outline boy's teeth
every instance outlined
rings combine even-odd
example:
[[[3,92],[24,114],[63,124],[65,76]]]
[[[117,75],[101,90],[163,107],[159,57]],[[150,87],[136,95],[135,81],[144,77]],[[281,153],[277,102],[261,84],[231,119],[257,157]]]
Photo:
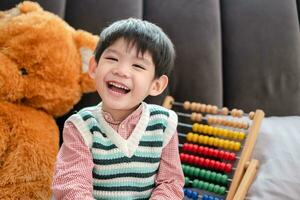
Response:
[[[122,85],[118,84],[114,82],[109,82],[109,84],[114,86],[120,88],[127,90],[128,90],[130,89]]]

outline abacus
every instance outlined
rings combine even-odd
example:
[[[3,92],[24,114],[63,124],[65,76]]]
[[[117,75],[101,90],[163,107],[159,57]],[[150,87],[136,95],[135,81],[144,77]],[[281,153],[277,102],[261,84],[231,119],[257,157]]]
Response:
[[[173,109],[178,114],[178,133],[179,137],[180,157],[185,178],[185,182],[184,193],[187,198],[195,200],[240,200],[244,199],[251,184],[256,174],[259,163],[258,160],[250,159],[255,143],[262,119],[264,118],[264,112],[259,109],[246,114],[240,109],[234,109],[230,110],[226,107],[220,108],[216,106],[187,101],[183,102],[176,102],[173,97],[167,96],[164,101],[163,106],[169,109]]]

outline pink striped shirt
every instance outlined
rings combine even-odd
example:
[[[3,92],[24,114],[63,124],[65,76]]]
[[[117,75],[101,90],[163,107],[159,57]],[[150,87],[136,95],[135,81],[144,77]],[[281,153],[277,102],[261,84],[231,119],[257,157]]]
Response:
[[[94,199],[92,195],[93,188],[92,183],[92,170],[94,166],[91,153],[88,146],[84,142],[78,130],[71,122],[66,122],[63,132],[63,140],[64,142],[61,147],[57,157],[55,173],[53,179],[52,188],[55,199],[60,200],[76,199],[87,200]],[[175,133],[168,144],[165,147],[162,152],[159,169],[155,181],[155,187],[151,196],[150,200],[162,200],[166,199],[179,200],[183,199],[183,193],[184,177],[181,167],[178,149],[178,140],[177,133]],[[103,111],[103,115],[105,119],[123,138],[127,139],[132,132],[140,118],[142,111],[141,106],[121,122],[119,121],[115,121],[109,113]]]

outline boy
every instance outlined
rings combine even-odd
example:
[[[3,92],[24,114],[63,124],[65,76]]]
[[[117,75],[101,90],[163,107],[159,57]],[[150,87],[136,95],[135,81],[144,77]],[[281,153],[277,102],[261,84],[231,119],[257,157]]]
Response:
[[[102,100],[97,106],[85,108],[73,115],[66,121],[63,135],[64,141],[57,158],[56,169],[52,186],[54,197],[58,199],[146,199],[157,200],[170,199],[174,200],[183,198],[182,188],[184,184],[184,178],[181,168],[178,150],[178,141],[176,129],[177,123],[177,117],[174,112],[159,106],[144,103],[143,100],[149,95],[155,96],[161,94],[168,84],[168,73],[173,64],[175,55],[172,43],[160,28],[150,22],[129,18],[129,19],[117,21],[102,31],[100,35],[101,40],[97,46],[95,56],[91,58],[89,65],[89,76],[95,80],[96,88]]]

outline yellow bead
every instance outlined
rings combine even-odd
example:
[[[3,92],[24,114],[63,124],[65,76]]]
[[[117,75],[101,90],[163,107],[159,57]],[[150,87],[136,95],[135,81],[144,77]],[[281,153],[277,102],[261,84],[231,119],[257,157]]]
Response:
[[[232,150],[234,149],[235,142],[231,141],[229,141],[229,149]]]
[[[217,137],[221,135],[221,129],[219,128],[215,128],[215,136],[217,136]]]
[[[201,144],[203,144],[204,136],[203,135],[199,135],[198,139],[198,143]]]
[[[211,129],[211,135],[216,136],[217,136],[217,128],[215,127],[211,127],[212,131]]]
[[[239,139],[238,138],[238,132],[236,132],[232,131],[232,133],[231,138],[235,140]]]
[[[215,147],[218,147],[226,149],[225,144],[225,140],[221,139],[218,139],[218,146]]]
[[[203,125],[203,129],[202,132],[206,134],[207,134],[208,130],[208,126],[207,125]]]
[[[203,139],[203,144],[208,144],[208,140],[210,138],[208,136],[204,136]]]
[[[222,136],[226,138],[229,137],[231,136],[229,136],[231,131],[224,129],[222,131]]]
[[[207,128],[207,133],[210,135],[212,135],[214,128],[215,127],[209,126]]]
[[[213,146],[218,147],[220,147],[221,140],[219,138],[215,138],[213,144]]]
[[[239,132],[238,137],[239,140],[243,140],[245,137],[245,133],[241,132]]]
[[[198,135],[197,134],[193,134],[192,138],[192,142],[197,142],[198,140]]]
[[[229,143],[230,145],[229,140],[224,140],[223,144],[223,148],[228,149],[229,149]]]
[[[202,133],[203,131],[203,124],[199,124],[197,128],[197,132]]]
[[[186,137],[187,141],[192,141],[193,133],[191,132],[189,132]]]
[[[208,144],[212,146],[214,144],[215,138],[211,137],[208,139]]]
[[[192,126],[192,128],[193,132],[197,132],[198,124],[196,123],[195,122]]]
[[[241,144],[238,142],[236,142],[233,146],[233,150],[238,151],[240,150]]]

